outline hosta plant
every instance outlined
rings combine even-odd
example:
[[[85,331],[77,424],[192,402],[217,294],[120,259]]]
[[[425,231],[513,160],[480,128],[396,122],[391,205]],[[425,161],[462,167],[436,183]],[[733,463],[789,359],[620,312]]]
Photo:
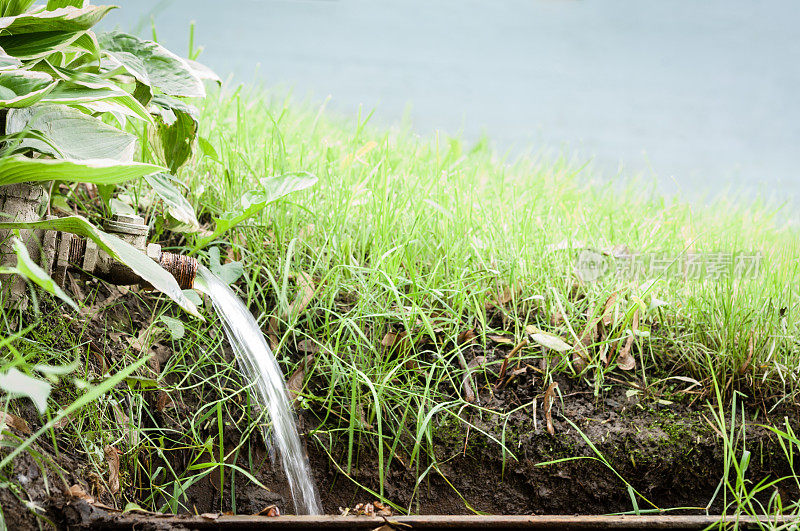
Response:
[[[173,183],[174,176],[192,155],[197,135],[197,113],[190,99],[205,97],[204,80],[220,81],[209,69],[190,59],[181,58],[157,43],[119,32],[97,35],[92,29],[114,6],[93,5],[83,0],[51,0],[45,5],[34,5],[30,0],[0,0],[0,157],[0,186],[23,182],[49,182],[51,190],[59,190],[57,183],[89,183],[96,186],[107,214],[111,212],[115,186],[141,178],[167,206],[176,230],[193,231],[199,227],[193,210]],[[194,307],[176,289],[166,289],[167,293],[188,310]],[[143,277],[159,274],[154,263],[146,266]],[[0,228],[20,228],[24,225],[0,220]],[[83,231],[89,237],[103,239],[97,231]],[[146,150],[148,162],[141,160]]]

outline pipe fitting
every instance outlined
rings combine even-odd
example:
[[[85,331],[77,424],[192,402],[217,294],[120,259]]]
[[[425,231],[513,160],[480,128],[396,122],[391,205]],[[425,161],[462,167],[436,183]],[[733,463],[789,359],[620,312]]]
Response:
[[[141,285],[148,286],[146,282],[127,266],[114,259],[91,240],[79,237],[72,234],[48,231],[43,240],[44,255],[45,261],[57,282],[62,283],[67,270],[78,271],[117,285]],[[190,289],[193,285],[198,266],[195,258],[162,251],[161,245],[155,244],[146,244],[149,228],[140,216],[118,215],[103,224],[106,231],[119,237],[146,254],[174,277],[182,289]]]

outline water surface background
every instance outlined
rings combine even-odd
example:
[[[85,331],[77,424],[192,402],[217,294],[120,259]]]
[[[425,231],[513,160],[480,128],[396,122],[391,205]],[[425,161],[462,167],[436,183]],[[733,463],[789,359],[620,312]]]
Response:
[[[180,55],[187,54],[189,21],[197,22],[196,42],[206,47],[200,59],[225,77],[292,87],[295,95],[321,102],[330,94],[329,110],[352,116],[360,106],[376,111],[372,123],[390,125],[408,116],[417,132],[426,136],[437,130],[473,140],[486,132],[498,150],[518,153],[527,150],[574,154],[608,177],[641,174],[664,190],[696,199],[728,189],[745,199],[760,194],[795,204],[800,197],[800,48],[800,3],[795,0],[746,1],[742,0],[401,0],[122,0],[103,25],[150,36],[150,19],[155,20],[159,41]]]

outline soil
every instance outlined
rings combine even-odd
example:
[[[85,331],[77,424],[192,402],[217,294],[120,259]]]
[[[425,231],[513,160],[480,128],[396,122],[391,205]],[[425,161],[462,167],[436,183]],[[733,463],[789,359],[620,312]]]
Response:
[[[561,376],[556,378],[560,394],[553,402],[551,430],[543,406],[542,368],[529,367],[501,388],[496,388],[497,375],[487,370],[474,373],[478,402],[483,408],[507,411],[517,408],[502,424],[497,415],[479,414],[475,408],[461,410],[460,418],[444,414],[436,417],[432,444],[437,466],[425,454],[409,468],[410,456],[399,452],[385,472],[384,495],[396,505],[420,514],[601,514],[634,510],[630,494],[622,478],[651,503],[637,497],[639,509],[684,507],[686,512],[697,512],[711,501],[723,475],[724,447],[708,407],[690,399],[665,402],[663,397],[627,392],[631,387],[611,384],[596,396],[584,380]],[[64,528],[91,521],[93,507],[113,511],[136,497],[134,489],[123,490],[117,498],[92,486],[98,482],[91,466],[62,451],[56,453],[44,437],[34,445],[37,459],[26,453],[15,460],[9,476],[25,490],[17,493],[10,487],[0,488],[0,504],[8,529],[38,529],[40,525]],[[235,464],[252,474],[267,490],[237,473],[233,497],[228,472],[222,494],[217,470],[188,489],[185,505],[196,514],[235,512],[239,514],[257,514],[274,505],[284,515],[294,511],[280,467],[272,467],[260,434],[255,434],[247,452],[239,452]],[[337,467],[346,462],[347,442],[327,446],[327,440],[309,433],[320,421],[313,411],[300,411],[300,424],[325,513],[336,514],[374,500],[379,489],[378,460],[374,447],[357,444],[354,463],[349,478]],[[745,445],[752,452],[747,476],[754,482],[792,474],[775,434],[760,425],[767,423],[762,406],[748,403],[745,418],[757,419],[747,423]],[[796,483],[783,482],[762,496],[767,499],[777,489],[784,501],[800,498]],[[797,429],[800,409],[788,406],[768,416],[774,424],[788,417]],[[225,449],[233,449],[240,441],[241,431],[226,421]],[[491,361],[501,359],[506,350],[481,351],[477,346],[467,353],[469,360],[481,356]],[[108,341],[106,323],[91,322],[92,342]],[[191,456],[173,452],[167,464],[177,469],[186,468]],[[710,507],[712,513],[724,510],[721,492]],[[147,311],[130,303],[123,309],[129,315]],[[34,411],[24,417],[34,428],[38,421]],[[158,397],[154,391],[148,399],[155,410]],[[159,422],[170,423],[169,416],[154,416]],[[183,397],[187,409],[198,405]],[[159,351],[156,345],[156,360],[169,355]],[[417,486],[416,477],[425,471],[424,478]],[[508,452],[496,441],[504,441]]]

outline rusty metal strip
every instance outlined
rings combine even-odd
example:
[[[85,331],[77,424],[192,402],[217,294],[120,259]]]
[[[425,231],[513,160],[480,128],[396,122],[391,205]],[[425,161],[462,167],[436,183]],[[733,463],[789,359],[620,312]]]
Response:
[[[475,530],[489,528],[496,530],[547,530],[551,529],[568,530],[699,530],[724,523],[742,529],[756,529],[765,524],[774,526],[800,521],[789,517],[728,517],[688,515],[650,516],[599,516],[571,515],[535,516],[488,516],[432,515],[400,516],[387,518],[356,516],[290,516],[272,517],[250,516],[225,516],[213,517],[191,516],[114,515],[108,513],[94,517],[90,523],[91,529],[120,530],[142,529],[143,525],[150,524],[159,529],[176,527],[181,529],[204,530],[208,529],[240,531],[262,529],[292,531],[306,530],[319,531],[331,530],[340,531],[347,530],[360,531],[373,530],[385,525],[400,530]]]

